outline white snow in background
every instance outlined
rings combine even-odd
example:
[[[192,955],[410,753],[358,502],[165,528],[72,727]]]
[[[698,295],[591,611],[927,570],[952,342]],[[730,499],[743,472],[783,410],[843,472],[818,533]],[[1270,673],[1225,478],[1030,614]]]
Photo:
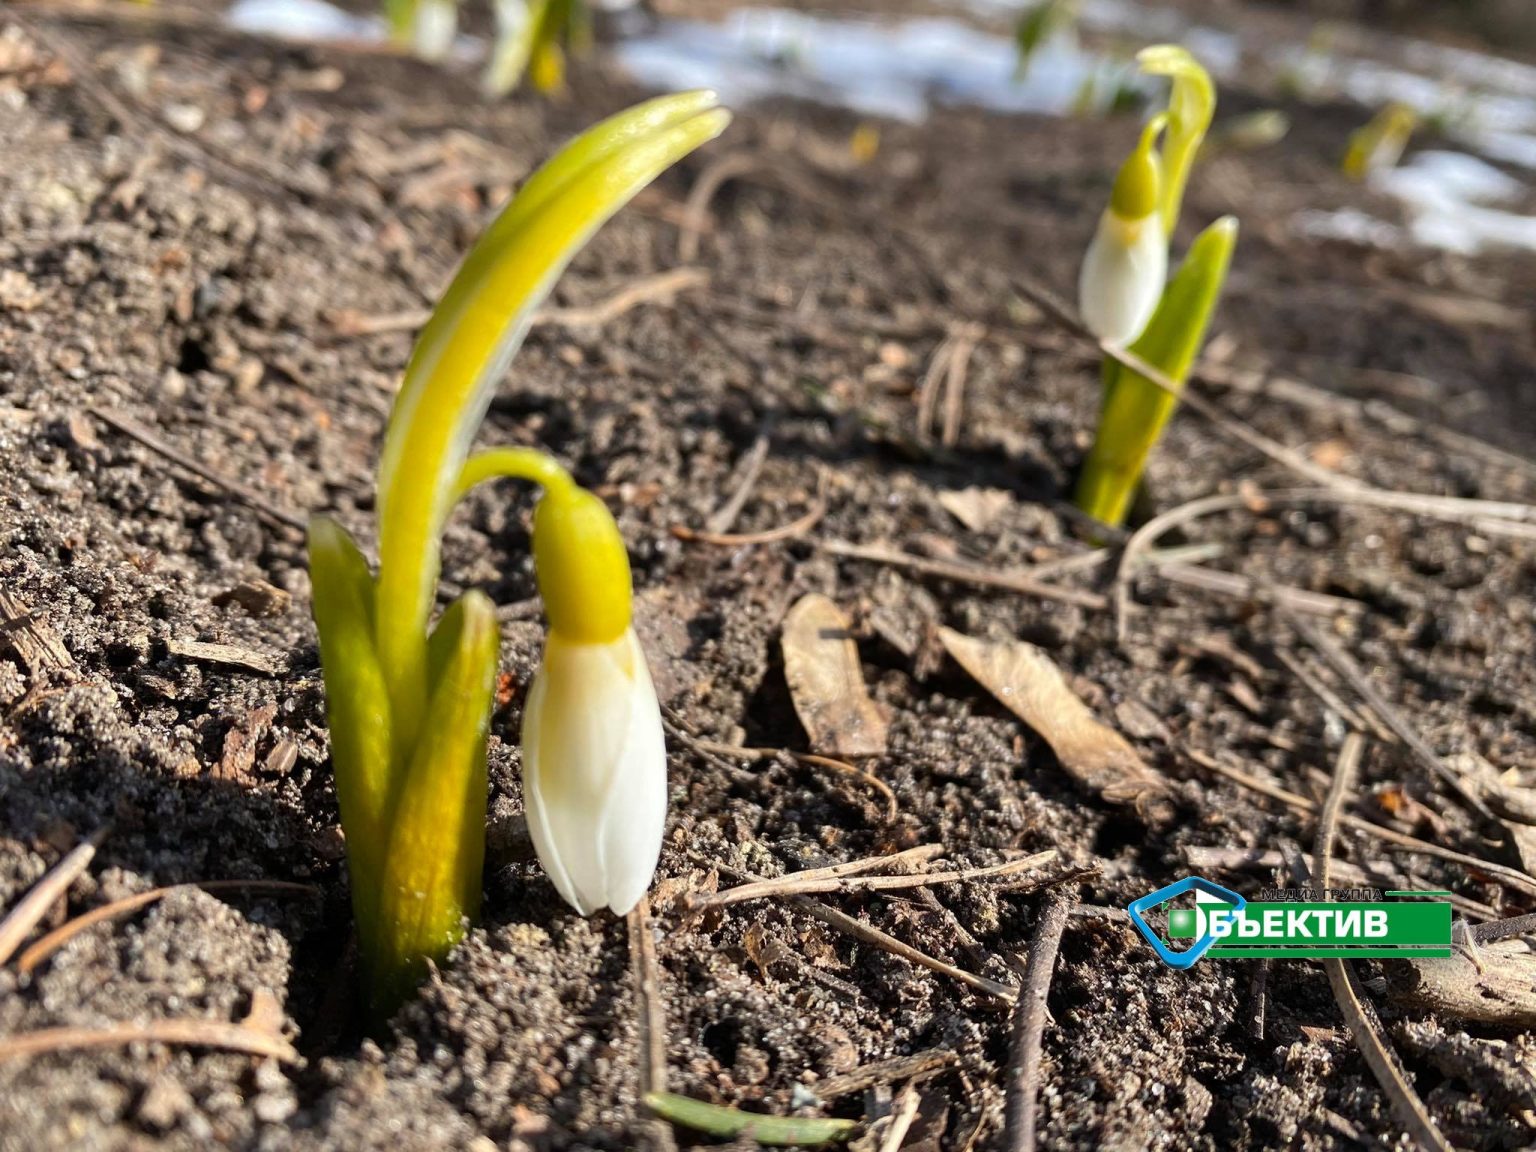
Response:
[[[1013,41],[950,19],[885,20],[820,17],[788,10],[749,9],[735,12],[722,23],[671,21],[615,47],[619,63],[639,81],[674,90],[705,86],[718,90],[727,105],[776,96],[794,97],[844,107],[862,114],[918,122],[937,104],[969,104],[1001,112],[1069,113],[1089,87],[1106,103],[1123,84],[1150,89],[1128,61],[1113,61],[1079,48],[1073,37],[1056,37],[1041,48],[1024,78],[1016,77],[1017,55]]]
[[[376,41],[388,38],[387,27],[381,18],[373,16],[356,16],[321,0],[236,0],[227,13],[226,18],[231,27],[247,33],[307,41]]]
[[[1416,243],[1471,255],[1488,247],[1522,248],[1536,251],[1536,218],[1492,207],[1518,199],[1525,191],[1525,184],[1474,156],[1455,152],[1427,151],[1416,153],[1406,165],[1372,174],[1371,185],[1402,200],[1410,216],[1410,234]]]
[[[863,115],[919,123],[938,105],[970,105],[998,112],[1055,115],[1107,108],[1122,91],[1156,92],[1160,82],[1140,76],[1128,56],[1084,49],[1075,34],[1058,34],[1041,46],[1021,78],[1013,39],[974,27],[960,18],[893,19],[820,16],[800,11],[752,8],[737,11],[720,23],[668,19],[612,46],[619,64],[637,80],[660,89],[715,88],[729,106],[774,97],[798,98],[843,107]],[[1412,242],[1468,254],[1493,245],[1536,249],[1536,218],[1503,206],[1530,196],[1530,185],[1492,166],[1490,160],[1536,173],[1536,67],[1458,48],[1373,33],[1371,43],[1391,64],[1337,47],[1320,50],[1299,44],[1247,43],[1237,34],[1190,20],[1178,11],[1121,0],[1082,0],[1082,29],[1135,43],[1178,40],[1195,52],[1219,78],[1239,74],[1247,58],[1269,61],[1312,99],[1349,99],[1361,105],[1361,121],[1389,101],[1405,102],[1467,152],[1417,151],[1401,168],[1372,174],[1370,186],[1402,202],[1411,222],[1403,229],[1356,210],[1302,212],[1292,221],[1299,233],[1383,246]],[[235,0],[227,19],[238,30],[299,40],[379,41],[388,35],[379,17],[353,15],[323,0]],[[953,0],[957,7],[992,19],[1015,16],[1034,0]],[[484,47],[460,38],[454,56],[474,56]]]

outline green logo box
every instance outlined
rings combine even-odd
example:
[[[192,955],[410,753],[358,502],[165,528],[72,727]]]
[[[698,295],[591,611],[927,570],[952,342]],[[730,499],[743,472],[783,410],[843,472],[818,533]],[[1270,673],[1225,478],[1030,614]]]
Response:
[[[1388,957],[1408,955],[1419,957],[1445,957],[1450,955],[1452,909],[1448,902],[1391,902],[1249,903],[1238,913],[1228,905],[1208,904],[1168,911],[1168,935],[1170,939],[1198,939],[1209,929],[1217,939],[1209,954],[1216,957]]]

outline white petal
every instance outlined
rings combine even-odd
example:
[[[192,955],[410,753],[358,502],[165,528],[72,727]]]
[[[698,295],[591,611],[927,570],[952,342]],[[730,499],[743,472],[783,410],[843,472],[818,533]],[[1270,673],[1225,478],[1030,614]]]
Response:
[[[1167,277],[1168,245],[1156,213],[1141,221],[1127,222],[1105,211],[1086,254],[1080,276],[1079,305],[1085,324],[1101,339],[1118,344],[1128,344],[1143,332],[1161,297]]]
[[[634,906],[650,883],[659,855],[666,811],[666,773],[664,739],[658,703],[640,645],[631,630],[613,644],[574,644],[552,632],[541,667],[529,692],[523,727],[523,761],[525,804],[535,850],[561,895],[585,916],[605,906],[622,915]]]

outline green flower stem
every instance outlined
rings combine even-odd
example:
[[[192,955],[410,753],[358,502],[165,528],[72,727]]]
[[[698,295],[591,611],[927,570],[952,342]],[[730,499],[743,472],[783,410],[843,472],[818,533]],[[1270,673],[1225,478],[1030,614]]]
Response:
[[[572,477],[554,458],[535,449],[516,447],[504,447],[477,452],[468,459],[460,475],[454,498],[455,502],[470,490],[484,481],[500,478],[520,479],[534,483],[547,490],[565,491],[575,485]]]
[[[411,40],[413,34],[419,0],[385,0],[384,7],[387,22],[390,28],[391,34],[397,43],[408,44]]]
[[[1081,473],[1075,499],[1077,506],[1098,521],[1117,528],[1123,523],[1151,453],[1177,404],[1178,396],[1110,357],[1104,363],[1104,397],[1096,439]],[[1202,345],[1226,276],[1237,235],[1237,220],[1225,216],[1197,236],[1182,267],[1170,282],[1148,326],[1128,351],[1182,387]]]

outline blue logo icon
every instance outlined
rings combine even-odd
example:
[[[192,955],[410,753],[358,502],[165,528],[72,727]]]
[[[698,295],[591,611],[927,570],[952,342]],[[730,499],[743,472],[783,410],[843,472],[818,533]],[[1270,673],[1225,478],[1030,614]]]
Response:
[[[1145,914],[1158,905],[1192,892],[1202,893],[1232,907],[1234,912],[1242,910],[1247,904],[1244,897],[1212,882],[1199,877],[1190,877],[1164,887],[1130,903],[1127,910],[1134,924],[1165,963],[1176,969],[1190,969],[1216,942],[1216,937],[1209,929],[1188,948],[1180,951],[1171,948],[1146,921]],[[1194,913],[1184,910],[1171,910],[1170,921],[1176,917],[1193,923]]]

